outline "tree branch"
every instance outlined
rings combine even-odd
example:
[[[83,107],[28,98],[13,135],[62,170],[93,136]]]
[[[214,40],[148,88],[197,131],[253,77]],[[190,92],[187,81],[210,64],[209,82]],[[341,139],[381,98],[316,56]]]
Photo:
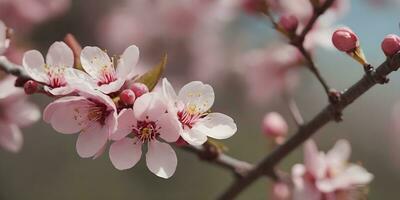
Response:
[[[358,98],[375,85],[381,83],[380,80],[385,79],[387,75],[399,68],[400,64],[400,52],[391,59],[388,59],[383,63],[374,71],[370,75],[366,74],[357,82],[342,94],[339,102],[335,104],[331,103],[327,106],[316,116],[309,122],[300,127],[296,134],[295,134],[282,145],[276,148],[267,156],[252,170],[243,178],[234,182],[218,199],[225,200],[232,199],[234,198],[255,181],[266,171],[270,171],[284,158],[309,138],[330,121],[334,121],[337,113],[339,113],[352,103]]]
[[[14,76],[22,78],[27,80],[30,79],[29,75],[27,75],[25,71],[22,67],[23,66],[19,66],[9,61],[6,57],[2,56],[0,56],[0,70],[5,72],[5,73],[14,75]]]

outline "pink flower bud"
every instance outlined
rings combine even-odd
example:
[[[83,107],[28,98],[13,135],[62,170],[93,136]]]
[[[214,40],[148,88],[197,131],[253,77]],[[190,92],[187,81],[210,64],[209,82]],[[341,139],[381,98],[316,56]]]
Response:
[[[290,198],[290,193],[291,193],[289,188],[287,184],[280,182],[276,182],[278,183],[274,183],[272,187],[272,199],[275,200],[286,200]]]
[[[135,94],[132,90],[128,89],[126,89],[122,91],[119,96],[121,101],[125,104],[128,105],[133,105],[134,102],[136,98]]]
[[[285,137],[287,134],[288,130],[288,126],[286,122],[283,117],[279,114],[275,112],[271,112],[271,113],[266,114],[263,120],[262,125],[262,129],[264,134],[268,137],[278,138],[279,137]]]
[[[388,34],[384,39],[381,44],[381,47],[386,56],[392,56],[398,52],[400,51],[400,37],[394,34]]]
[[[334,45],[339,51],[348,52],[354,51],[355,49],[359,47],[359,40],[357,36],[353,31],[348,28],[338,28],[333,34],[332,38],[332,42]]]
[[[292,15],[284,15],[280,17],[279,22],[279,23],[285,31],[291,32],[295,32],[298,26],[299,22],[296,16]]]
[[[149,90],[148,88],[145,84],[141,83],[136,82],[138,83],[133,83],[130,87],[130,88],[135,94],[136,98],[137,98],[143,95],[144,94],[149,92]]]
[[[35,93],[36,92],[37,92],[38,87],[38,83],[32,80],[27,81],[24,85],[24,90],[26,94],[30,95]]]

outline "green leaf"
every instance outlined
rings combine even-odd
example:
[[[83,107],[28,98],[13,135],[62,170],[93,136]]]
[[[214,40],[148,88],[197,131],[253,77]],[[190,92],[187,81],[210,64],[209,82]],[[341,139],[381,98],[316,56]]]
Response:
[[[136,81],[144,84],[148,87],[149,91],[152,91],[157,84],[163,73],[166,65],[167,63],[167,54],[164,54],[159,64],[155,66],[150,70],[144,74],[139,77]]]

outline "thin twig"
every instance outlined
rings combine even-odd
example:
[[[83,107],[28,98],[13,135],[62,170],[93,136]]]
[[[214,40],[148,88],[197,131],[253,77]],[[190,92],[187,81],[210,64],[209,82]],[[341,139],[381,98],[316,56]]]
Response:
[[[294,121],[298,127],[300,127],[304,124],[304,120],[299,109],[295,100],[287,93],[287,92],[283,94],[283,97],[286,102],[287,106]]]
[[[330,121],[334,121],[337,113],[342,111],[376,84],[381,84],[380,80],[385,79],[387,75],[397,70],[400,65],[400,53],[382,63],[371,75],[365,75],[341,95],[341,100],[336,104],[331,103],[327,106],[316,116],[309,122],[305,124],[288,140],[282,145],[276,148],[267,156],[251,171],[244,177],[238,181],[235,181],[218,199],[225,200],[233,199],[260,177],[263,172],[271,170],[284,158],[309,138]]]

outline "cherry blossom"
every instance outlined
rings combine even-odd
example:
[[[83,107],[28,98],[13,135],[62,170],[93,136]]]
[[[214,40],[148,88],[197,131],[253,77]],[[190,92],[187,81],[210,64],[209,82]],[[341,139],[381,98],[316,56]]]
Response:
[[[268,137],[269,138],[273,138],[279,144],[281,144],[285,139],[288,133],[288,125],[284,118],[278,113],[274,112],[270,112],[272,113],[267,113],[264,117],[262,123],[262,128],[264,135]]]
[[[74,57],[71,49],[63,42],[54,42],[50,47],[46,56],[46,64],[42,55],[39,51],[35,50],[28,51],[24,54],[23,61],[23,65],[26,71],[31,78],[36,81],[45,84],[45,90],[54,95],[64,95],[72,92],[73,88],[67,83],[66,77],[66,70],[73,67]]]
[[[5,24],[0,20],[0,55],[4,53],[7,48],[8,48],[10,40],[9,42],[9,39],[7,37],[7,28]]]
[[[120,112],[118,118],[118,129],[110,138],[116,141],[111,145],[109,153],[110,159],[113,164],[117,169],[122,170],[131,168],[140,160],[142,152],[142,146],[147,143],[146,163],[150,171],[156,175],[163,178],[169,178],[174,174],[177,164],[177,158],[174,151],[168,143],[175,142],[179,137],[179,132],[180,124],[178,120],[173,117],[172,113],[167,112],[168,108],[166,103],[158,93],[152,92],[140,96],[135,102],[132,109],[125,109]]]
[[[40,117],[40,113],[38,108],[33,104],[27,101],[27,99],[22,89],[14,87],[14,85],[16,78],[11,76],[7,76],[2,80],[0,82],[0,146],[9,151],[13,152],[17,152],[21,149],[23,142],[23,137],[21,132],[20,127],[25,127],[30,125],[37,121]]]
[[[181,124],[179,132],[182,138],[190,144],[195,146],[203,144],[207,141],[207,136],[217,139],[225,139],[230,137],[236,133],[237,129],[236,125],[232,118],[222,113],[209,113],[209,111],[214,102],[214,92],[212,87],[199,81],[194,81],[183,86],[177,95],[174,89],[167,79],[163,78],[163,93],[170,105],[169,112],[174,113]]]
[[[84,79],[80,81],[85,81],[88,86],[95,89],[107,94],[118,91],[123,85],[126,81],[132,79],[134,75],[136,65],[138,61],[139,57],[139,49],[135,45],[131,45],[125,50],[119,59],[115,58],[111,59],[106,52],[97,47],[88,46],[83,49],[80,57],[82,66],[86,73],[82,73],[82,71],[78,70],[71,70],[77,76],[72,79],[68,79],[72,82],[77,82],[77,78]]]
[[[310,140],[305,143],[304,154],[304,164],[296,164],[292,169],[292,174],[294,185],[294,199],[301,199],[318,200],[322,198],[335,199],[339,195],[342,197],[348,195],[353,195],[355,191],[369,183],[373,179],[373,175],[360,166],[355,164],[347,163],[351,153],[350,144],[345,140],[339,140],[331,150],[327,153],[319,152],[316,145],[313,140]]]
[[[65,134],[72,134],[80,132],[76,144],[76,148],[79,155],[83,158],[97,156],[98,153],[103,151],[103,148],[108,140],[109,136],[117,129],[117,113],[115,105],[111,98],[97,91],[91,91],[80,91],[80,96],[69,96],[58,99],[51,103],[45,108],[43,116],[44,121],[51,124],[54,129],[59,132]]]

